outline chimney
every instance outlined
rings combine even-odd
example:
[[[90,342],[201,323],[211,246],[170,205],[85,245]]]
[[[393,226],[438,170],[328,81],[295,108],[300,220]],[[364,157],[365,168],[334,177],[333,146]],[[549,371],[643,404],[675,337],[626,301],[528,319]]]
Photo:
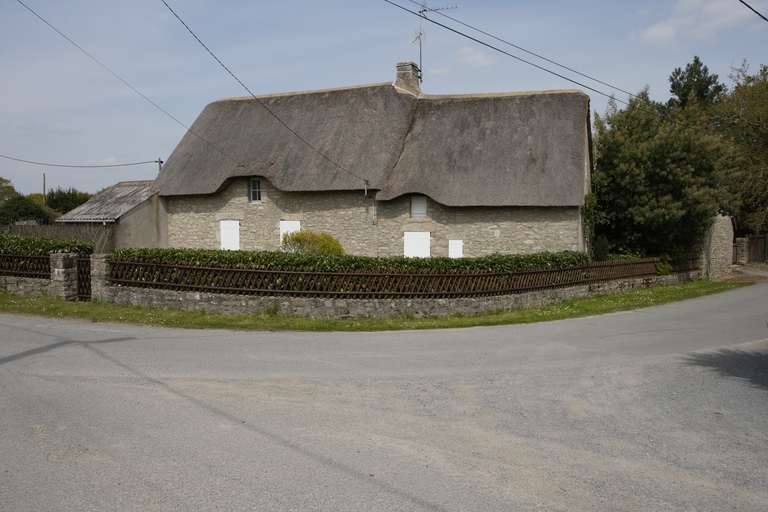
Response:
[[[402,62],[397,64],[397,75],[394,84],[395,88],[399,88],[418,96],[421,94],[419,82],[420,71],[416,64],[412,62]]]

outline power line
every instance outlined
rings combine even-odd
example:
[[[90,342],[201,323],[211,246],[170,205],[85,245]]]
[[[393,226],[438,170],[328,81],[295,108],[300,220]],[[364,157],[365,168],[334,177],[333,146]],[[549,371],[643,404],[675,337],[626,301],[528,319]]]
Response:
[[[739,0],[741,3],[751,10],[761,18],[765,21],[768,22],[768,18],[767,18],[748,4],[743,0]]]
[[[154,102],[131,85],[107,67],[50,23],[20,0],[16,0],[20,4],[79,50],[116,78],[167,116],[181,126],[217,151],[237,164],[240,165],[238,161],[228,155],[198,134],[193,131],[188,127]]]
[[[364,182],[367,188],[369,181],[348,170],[333,160],[317,149],[283,121],[269,108],[265,105],[263,101],[252,92],[244,84],[200,39],[169,5],[165,0],[161,0],[170,11],[189,32],[218,63],[263,107],[266,111],[292,134],[313,151],[327,161],[339,169],[359,179]]]
[[[6,159],[30,164],[53,167],[70,168],[102,168],[121,167],[141,165],[152,163],[158,163],[159,160],[120,164],[98,165],[69,165],[45,163],[20,159],[0,154],[0,157]]]
[[[430,10],[427,12],[434,12],[450,20],[486,36],[533,56],[571,72],[600,84],[633,97],[636,95],[634,94],[590,76],[552,60],[528,50],[468,24],[461,21],[436,10]],[[416,0],[408,0],[412,3],[420,5]]]
[[[405,11],[422,18],[438,26],[477,43],[529,65],[596,93],[597,94],[613,99],[627,105],[627,102],[617,99],[612,95],[606,93],[553,71],[503,50],[499,48],[446,25],[438,22],[400,5],[388,0],[383,0],[386,2]]]

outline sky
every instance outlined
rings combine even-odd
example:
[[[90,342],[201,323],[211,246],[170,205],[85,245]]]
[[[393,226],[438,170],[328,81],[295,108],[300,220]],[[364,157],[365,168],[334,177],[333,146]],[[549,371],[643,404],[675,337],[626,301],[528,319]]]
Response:
[[[71,187],[93,193],[120,181],[155,179],[159,159],[166,160],[204,107],[221,98],[248,96],[248,92],[201,46],[161,0],[104,1],[100,0],[21,0],[0,0],[0,156],[36,162],[76,166],[148,163],[134,166],[99,168],[69,168],[35,165],[0,157],[0,177],[7,179],[23,194],[42,192],[44,174],[46,189]],[[652,99],[665,102],[670,98],[668,78],[676,67],[684,68],[696,55],[727,86],[733,85],[728,75],[746,59],[753,72],[768,61],[768,23],[737,0],[569,1],[472,0],[441,3],[431,0],[427,8],[456,8],[428,13],[429,18],[580,83],[576,84],[421,19],[424,36],[422,91],[427,94],[466,94],[578,88],[590,95],[592,108],[602,115],[611,93],[621,102],[648,85]],[[257,95],[332,88],[394,81],[396,62],[419,61],[419,46],[411,43],[420,31],[420,18],[384,0],[337,0],[325,2],[298,0],[164,0],[244,86]],[[602,82],[595,82],[470,29],[461,22]],[[768,17],[768,0],[746,0],[755,9]],[[423,7],[410,0],[390,1],[416,12]],[[47,24],[51,25],[100,63],[93,60]]]

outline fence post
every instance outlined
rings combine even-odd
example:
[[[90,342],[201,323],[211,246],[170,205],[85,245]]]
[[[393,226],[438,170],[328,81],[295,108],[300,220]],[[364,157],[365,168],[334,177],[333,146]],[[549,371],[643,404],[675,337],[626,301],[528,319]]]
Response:
[[[739,265],[745,265],[748,263],[749,243],[749,238],[736,238],[736,245],[737,249],[736,264]]]
[[[108,279],[109,271],[107,259],[110,254],[91,254],[91,294],[92,300],[98,300],[106,302],[110,299],[109,294]]]
[[[68,301],[76,301],[78,296],[77,283],[77,254],[69,253],[55,253],[50,255],[51,267],[51,284],[49,290],[50,295],[57,298],[62,298]]]

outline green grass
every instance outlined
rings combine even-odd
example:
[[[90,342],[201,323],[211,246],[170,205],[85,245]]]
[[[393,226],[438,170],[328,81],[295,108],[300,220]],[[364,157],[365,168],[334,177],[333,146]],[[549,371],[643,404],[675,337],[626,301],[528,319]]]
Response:
[[[711,282],[703,280],[681,284],[655,287],[608,295],[572,300],[550,306],[470,317],[460,316],[426,319],[403,317],[384,320],[368,319],[333,320],[298,318],[276,314],[256,315],[225,315],[206,313],[118,306],[101,302],[75,303],[48,297],[22,297],[0,292],[0,312],[6,313],[89,320],[95,322],[111,322],[181,328],[276,331],[378,331],[416,329],[434,329],[531,323],[588,316],[655,306],[725,291],[750,284],[737,282]]]

